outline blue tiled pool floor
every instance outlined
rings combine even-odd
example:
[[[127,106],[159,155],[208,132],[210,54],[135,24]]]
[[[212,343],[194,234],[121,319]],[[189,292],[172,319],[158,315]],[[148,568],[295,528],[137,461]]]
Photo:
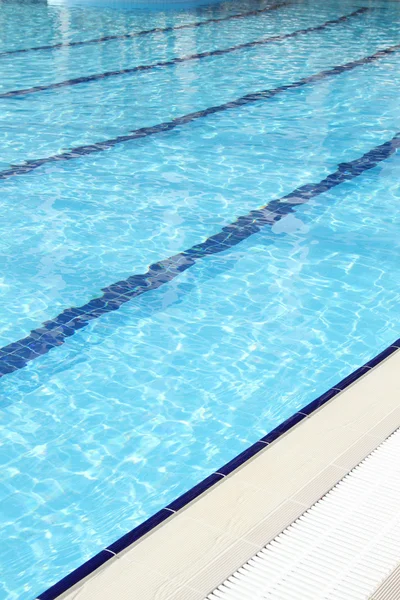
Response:
[[[99,7],[57,7],[25,0],[12,0],[0,6],[0,19],[6,35],[0,40],[0,127],[1,291],[0,332],[1,439],[0,524],[3,542],[0,548],[0,599],[32,599],[88,559],[176,499],[392,343],[399,335],[399,133],[400,5],[389,2],[230,2],[201,8],[151,12]]]

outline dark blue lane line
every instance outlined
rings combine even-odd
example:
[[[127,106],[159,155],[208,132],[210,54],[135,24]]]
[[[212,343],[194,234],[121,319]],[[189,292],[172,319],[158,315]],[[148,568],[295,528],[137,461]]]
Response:
[[[130,133],[96,143],[76,147],[62,153],[42,158],[28,160],[21,164],[13,165],[8,169],[0,171],[0,180],[28,173],[44,165],[61,161],[71,160],[107,150],[119,144],[167,132],[207,116],[254,103],[263,101],[285,92],[322,81],[326,79],[374,62],[400,50],[400,44],[380,50],[372,55],[335,67],[301,79],[295,82],[270,89],[254,92],[223,104],[214,106],[178,117],[174,119],[151,126],[141,128],[134,130]]]
[[[343,23],[352,18],[368,11],[369,9],[364,7],[349,14],[336,19],[328,21],[320,25],[311,27],[286,34],[278,35],[263,39],[245,43],[224,49],[220,49],[179,57],[166,61],[161,61],[157,63],[136,66],[131,68],[100,73],[62,81],[50,84],[5,92],[0,94],[0,99],[19,97],[41,92],[51,90],[102,80],[111,77],[127,75],[164,68],[189,61],[202,59],[215,56],[219,56],[238,51],[262,45],[266,45],[314,32],[323,30],[331,26]]]
[[[198,22],[173,26],[162,28],[158,27],[147,30],[125,34],[104,36],[96,39],[45,45],[37,47],[33,47],[8,51],[0,52],[0,57],[36,51],[55,50],[65,48],[101,43],[116,40],[125,40],[157,33],[166,33],[174,31],[201,27],[209,24],[232,20],[236,20],[259,15],[290,5],[290,2],[283,2],[266,7],[267,8],[256,10],[218,18],[213,18]]]
[[[0,349],[0,377],[25,367],[27,363],[49,352],[52,348],[62,345],[68,337],[103,315],[119,309],[122,305],[143,294],[168,283],[205,257],[228,250],[257,233],[266,226],[271,226],[287,215],[295,211],[295,207],[306,203],[315,197],[347,181],[351,180],[385,160],[400,148],[400,131],[390,140],[374,148],[359,158],[347,163],[340,164],[337,170],[319,182],[304,185],[279,199],[273,200],[261,208],[252,211],[226,226],[218,233],[208,238],[203,242],[173,256],[152,264],[146,273],[134,275],[102,289],[103,295],[90,301],[82,306],[69,308],[31,332],[28,336]]]
[[[36,600],[54,600],[67,591],[114,557],[173,516],[172,510],[176,511],[180,510],[209,490],[229,474],[241,467],[257,454],[265,449],[269,444],[273,443],[299,423],[331,400],[339,393],[354,383],[376,366],[400,349],[400,339],[396,339],[390,346],[317,398],[287,419],[277,427],[202,481],[197,484],[167,506],[151,516],[150,518],[121,537],[39,595]]]

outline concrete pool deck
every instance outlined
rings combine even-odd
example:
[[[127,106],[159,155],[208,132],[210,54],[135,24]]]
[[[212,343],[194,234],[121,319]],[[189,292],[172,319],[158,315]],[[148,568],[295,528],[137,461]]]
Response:
[[[323,406],[303,420],[209,490],[116,556],[60,597],[65,600],[202,600],[227,578],[316,502],[400,426],[400,349],[387,358]],[[379,599],[400,598],[394,595],[392,582],[376,581],[376,589],[380,586]],[[395,571],[392,579],[399,580],[400,574]]]

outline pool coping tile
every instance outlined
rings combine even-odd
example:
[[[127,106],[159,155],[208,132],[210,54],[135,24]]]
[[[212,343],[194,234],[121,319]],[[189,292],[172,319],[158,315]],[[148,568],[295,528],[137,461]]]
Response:
[[[53,600],[90,575],[106,562],[138,541],[151,532],[169,518],[171,518],[216,485],[235,472],[271,444],[277,441],[284,435],[304,420],[308,418],[336,396],[357,382],[374,368],[390,357],[400,349],[400,340],[397,340],[376,356],[346,377],[333,387],[287,419],[277,427],[216,471],[200,482],[138,526],[108,546],[64,578],[39,595],[36,600]]]
[[[113,558],[113,554],[104,550],[102,550],[58,582],[37,596],[37,600],[53,600],[93,573],[108,561]]]

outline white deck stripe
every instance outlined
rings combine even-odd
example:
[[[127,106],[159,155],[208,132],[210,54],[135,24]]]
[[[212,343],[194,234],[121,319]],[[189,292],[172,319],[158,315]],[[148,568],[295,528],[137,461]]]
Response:
[[[369,598],[400,561],[400,429],[394,433],[347,475],[330,491],[208,596],[206,600],[364,600]]]

